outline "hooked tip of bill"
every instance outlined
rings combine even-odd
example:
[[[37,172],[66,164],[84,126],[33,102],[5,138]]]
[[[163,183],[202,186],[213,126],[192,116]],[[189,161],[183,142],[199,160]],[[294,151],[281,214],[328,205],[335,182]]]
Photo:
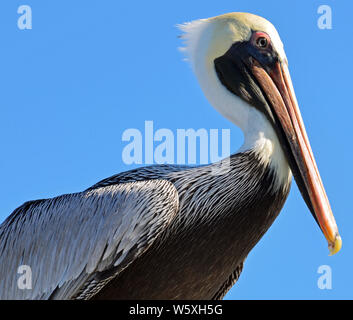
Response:
[[[335,238],[335,239],[334,243],[329,243],[329,249],[330,253],[329,255],[331,256],[335,254],[340,251],[340,250],[342,246],[342,240],[339,234],[337,234]]]

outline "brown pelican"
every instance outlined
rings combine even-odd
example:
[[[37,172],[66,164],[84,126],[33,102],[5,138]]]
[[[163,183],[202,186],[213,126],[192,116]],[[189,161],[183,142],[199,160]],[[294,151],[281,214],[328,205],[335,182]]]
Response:
[[[341,240],[307,137],[294,92],[282,43],[274,26],[261,17],[245,13],[231,13],[182,25],[187,53],[197,78],[208,100],[223,115],[243,130],[245,139],[239,152],[217,163],[198,167],[167,165],[144,167],[116,175],[100,182],[83,192],[65,195],[50,199],[27,202],[13,212],[0,227],[0,298],[7,299],[221,299],[237,280],[242,270],[244,261],[251,250],[272,224],[283,206],[290,189],[292,173],[307,205],[327,240],[332,255],[341,249]],[[31,288],[21,289],[18,284],[18,268],[21,264],[31,268]]]

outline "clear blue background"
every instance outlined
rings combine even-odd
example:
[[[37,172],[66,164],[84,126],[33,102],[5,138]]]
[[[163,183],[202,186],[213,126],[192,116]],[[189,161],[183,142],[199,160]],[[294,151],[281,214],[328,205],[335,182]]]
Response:
[[[190,68],[177,48],[181,45],[175,24],[234,11],[251,12],[267,18],[276,26],[284,43],[296,92],[315,156],[343,239],[342,252],[329,258],[326,242],[305,205],[294,183],[288,200],[278,219],[249,256],[239,282],[226,296],[230,299],[353,299],[352,261],[353,256],[352,175],[352,58],[353,2],[349,1],[200,1],[76,1],[2,0],[0,5],[0,221],[4,220],[13,210],[27,200],[44,198],[83,190],[103,178],[133,168],[122,163],[121,154],[125,144],[121,140],[122,132],[128,128],[144,129],[144,120],[153,120],[156,129],[199,128],[231,128],[232,153],[236,151],[242,141],[241,132],[215,111],[206,101]],[[33,13],[33,29],[21,31],[17,27],[17,7],[23,4],[31,5]],[[333,30],[321,30],[317,27],[318,7],[323,4],[331,5],[333,15]],[[320,275],[316,272],[321,264],[332,267],[332,290],[320,290],[316,284]]]

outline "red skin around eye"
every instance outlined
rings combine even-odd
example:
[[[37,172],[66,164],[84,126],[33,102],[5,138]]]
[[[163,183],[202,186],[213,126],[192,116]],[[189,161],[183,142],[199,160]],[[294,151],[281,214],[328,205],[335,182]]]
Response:
[[[256,45],[258,39],[263,37],[267,39],[269,45],[271,42],[271,40],[267,33],[261,32],[260,31],[255,33],[254,33],[252,37],[252,43]]]

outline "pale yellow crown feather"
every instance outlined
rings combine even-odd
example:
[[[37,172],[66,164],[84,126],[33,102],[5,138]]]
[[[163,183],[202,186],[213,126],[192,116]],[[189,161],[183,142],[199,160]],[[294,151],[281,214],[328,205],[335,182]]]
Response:
[[[270,37],[275,49],[278,53],[281,60],[286,61],[286,58],[283,46],[277,31],[273,25],[267,20],[259,16],[250,13],[234,12],[206,19],[202,19],[179,25],[179,28],[185,33],[181,36],[185,41],[185,46],[183,49],[187,52],[189,59],[193,62],[196,56],[200,57],[197,51],[202,51],[206,58],[213,60],[222,55],[230,48],[233,43],[240,41],[246,41],[250,39],[252,31],[259,31],[266,32]]]

